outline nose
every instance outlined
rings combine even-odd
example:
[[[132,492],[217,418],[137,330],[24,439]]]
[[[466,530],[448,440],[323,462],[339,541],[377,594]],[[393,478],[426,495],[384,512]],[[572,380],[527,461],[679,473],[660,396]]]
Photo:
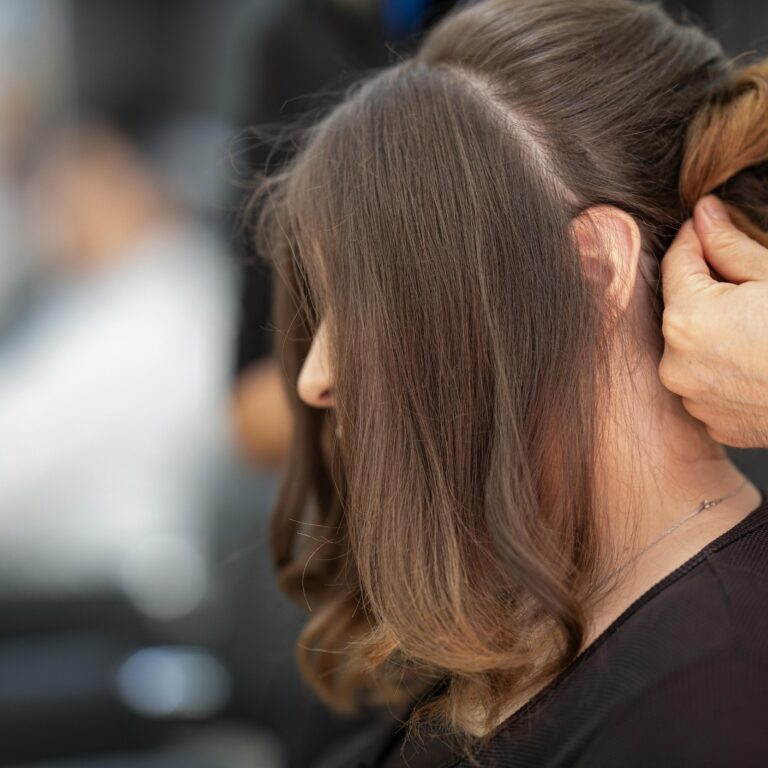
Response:
[[[298,378],[297,389],[299,396],[306,404],[316,408],[328,408],[333,406],[333,389],[328,356],[327,333],[325,323],[322,321],[316,332]]]

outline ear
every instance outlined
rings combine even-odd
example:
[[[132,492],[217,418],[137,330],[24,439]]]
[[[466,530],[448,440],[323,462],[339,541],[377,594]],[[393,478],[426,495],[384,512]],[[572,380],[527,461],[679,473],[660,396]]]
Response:
[[[571,232],[576,242],[585,276],[595,285],[599,292],[604,293],[619,314],[623,314],[629,304],[636,283],[642,240],[638,225],[633,217],[618,207],[606,205],[599,205],[588,208],[571,221]]]

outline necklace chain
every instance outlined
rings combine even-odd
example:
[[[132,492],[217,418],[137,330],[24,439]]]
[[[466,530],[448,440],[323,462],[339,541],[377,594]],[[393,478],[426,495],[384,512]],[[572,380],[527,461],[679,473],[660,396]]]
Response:
[[[749,478],[745,478],[743,482],[734,490],[727,494],[717,498],[711,499],[704,499],[693,511],[671,526],[647,545],[621,566],[610,574],[606,580],[613,577],[622,571],[653,546],[666,536],[671,533],[683,524],[704,510],[709,509],[738,494],[747,483]]]

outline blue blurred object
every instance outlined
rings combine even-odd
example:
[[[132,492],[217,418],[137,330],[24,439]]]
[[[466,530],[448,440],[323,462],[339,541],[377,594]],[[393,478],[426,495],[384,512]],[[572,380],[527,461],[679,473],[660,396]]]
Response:
[[[387,35],[399,38],[421,30],[426,12],[430,5],[430,0],[382,0],[380,7],[380,17]]]
[[[117,673],[117,689],[121,699],[129,709],[143,716],[157,718],[172,718],[205,719],[221,713],[228,701],[231,691],[231,678],[226,666],[206,648],[160,646],[140,649],[124,660]]]

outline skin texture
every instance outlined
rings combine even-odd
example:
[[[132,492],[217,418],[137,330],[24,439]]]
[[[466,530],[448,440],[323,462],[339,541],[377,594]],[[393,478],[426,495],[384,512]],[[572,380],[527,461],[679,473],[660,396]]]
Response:
[[[696,205],[693,219],[686,222],[661,263],[665,306],[663,325],[665,348],[659,367],[659,377],[666,388],[681,396],[686,411],[704,424],[709,435],[718,442],[740,448],[768,447],[768,250],[733,226],[726,209],[715,196],[707,196]],[[722,283],[713,277],[712,268],[724,279]]]

